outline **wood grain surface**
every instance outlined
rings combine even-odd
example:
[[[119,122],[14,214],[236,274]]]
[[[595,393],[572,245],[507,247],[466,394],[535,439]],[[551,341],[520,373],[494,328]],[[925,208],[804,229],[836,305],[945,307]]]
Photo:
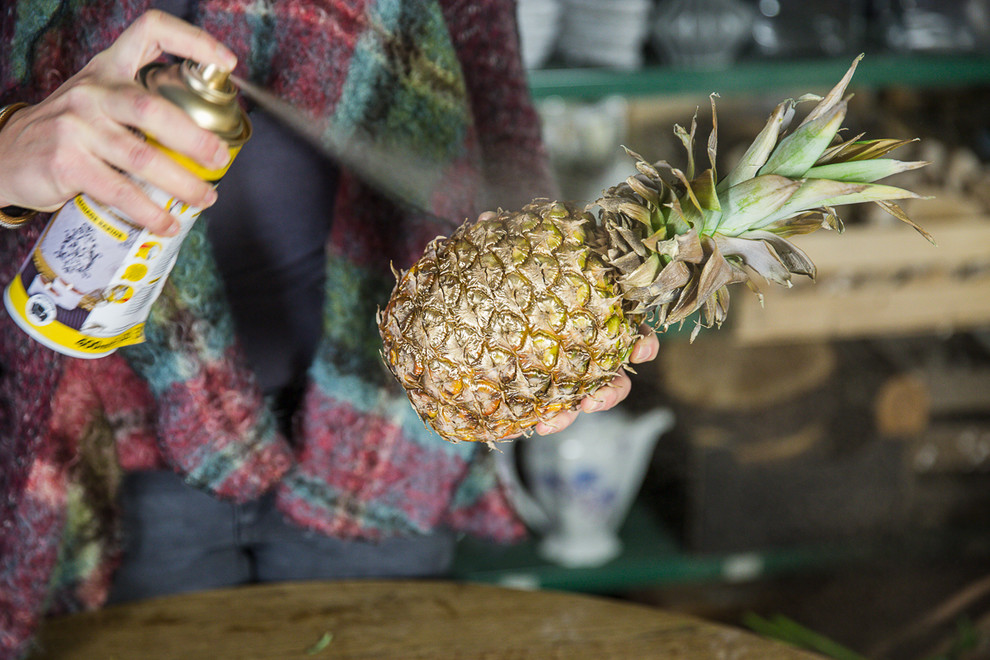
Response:
[[[661,610],[597,597],[545,591],[523,591],[486,585],[433,581],[349,581],[341,582],[305,582],[243,587],[159,598],[47,621],[39,634],[40,651],[31,658],[100,660],[153,659],[363,659],[579,659],[627,658],[702,659],[708,658],[809,660],[818,657],[740,630]]]

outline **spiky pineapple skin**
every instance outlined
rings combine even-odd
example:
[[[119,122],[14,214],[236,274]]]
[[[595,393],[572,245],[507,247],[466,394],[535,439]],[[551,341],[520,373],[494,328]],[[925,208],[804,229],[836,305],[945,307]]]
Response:
[[[873,182],[928,163],[896,161],[883,156],[911,140],[842,138],[838,134],[847,109],[846,91],[860,57],[825,97],[809,95],[780,102],[741,159],[724,178],[716,173],[717,120],[712,100],[712,130],[707,143],[710,167],[699,173],[694,158],[696,120],[688,130],[674,126],[689,156],[684,170],[662,160],[650,163],[631,150],[638,173],[610,188],[590,208],[598,208],[597,216],[569,205],[539,201],[516,213],[500,212],[494,220],[480,219],[431,244],[422,259],[399,279],[389,303],[378,319],[385,362],[406,390],[415,410],[445,439],[492,441],[510,438],[579,401],[613,379],[628,362],[640,323],[647,318],[658,333],[697,314],[696,329],[721,326],[729,309],[729,286],[743,282],[758,295],[761,281],[789,286],[792,275],[815,277],[815,264],[787,237],[843,226],[833,206],[873,202],[932,241],[933,237],[909,219],[894,200],[919,197],[910,191]],[[818,102],[798,126],[788,130],[796,105],[809,101]]]
[[[517,212],[499,212],[495,217],[461,225],[450,237],[433,240],[417,263],[399,276],[392,297],[378,318],[385,363],[406,390],[415,410],[438,434],[450,441],[486,441],[516,436],[562,410],[575,407],[581,399],[612,380],[627,363],[644,315],[630,313],[631,305],[622,301],[614,272],[602,259],[606,240],[591,213],[568,204],[538,200]]]

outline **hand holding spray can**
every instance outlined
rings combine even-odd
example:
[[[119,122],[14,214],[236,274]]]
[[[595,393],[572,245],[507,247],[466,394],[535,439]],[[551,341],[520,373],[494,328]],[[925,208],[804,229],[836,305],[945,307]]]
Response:
[[[13,320],[34,339],[54,350],[73,357],[94,358],[105,356],[120,347],[143,341],[143,325],[177,258],[181,244],[202,209],[187,205],[148,183],[134,179],[150,198],[174,216],[180,225],[178,235],[163,237],[139,226],[117,210],[100,203],[85,194],[78,195],[54,214],[32,251],[4,293],[4,303]],[[229,145],[230,159],[225,167],[209,171],[188,158],[161,145],[152,136],[144,135],[147,141],[197,176],[216,185],[251,134],[251,123],[237,102],[237,91],[225,70],[187,60],[171,65],[155,63],[140,69],[138,82],[182,108],[201,127],[214,132]]]

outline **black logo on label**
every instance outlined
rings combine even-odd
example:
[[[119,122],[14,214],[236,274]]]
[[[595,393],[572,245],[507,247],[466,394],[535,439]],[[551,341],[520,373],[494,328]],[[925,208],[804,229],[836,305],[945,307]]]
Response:
[[[42,294],[35,294],[29,298],[26,305],[25,314],[28,320],[33,324],[37,326],[43,326],[48,324],[55,320],[56,316],[56,307],[54,301],[46,295]]]
[[[101,255],[97,248],[95,236],[95,229],[89,225],[80,225],[66,233],[58,249],[54,252],[54,256],[59,260],[63,271],[69,273],[74,272],[86,274]]]

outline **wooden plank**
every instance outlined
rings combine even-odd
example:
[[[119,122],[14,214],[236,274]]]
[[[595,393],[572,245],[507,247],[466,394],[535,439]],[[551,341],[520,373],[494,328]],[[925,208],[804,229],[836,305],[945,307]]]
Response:
[[[810,235],[792,238],[793,242],[806,251],[818,267],[819,280],[837,275],[847,275],[855,273],[898,273],[904,270],[955,269],[964,264],[977,264],[990,265],[990,217],[959,217],[940,221],[926,228],[935,238],[937,245],[933,245],[908,226],[893,220],[896,224],[873,227],[851,227],[841,234],[831,231],[820,231]]]
[[[990,276],[962,280],[946,277],[928,279],[900,286],[888,284],[850,290],[830,290],[823,286],[778,292],[767,292],[764,309],[754,300],[738,301],[732,332],[740,343],[755,344],[776,342],[843,339],[950,332],[990,325]]]
[[[763,309],[756,298],[738,289],[732,300],[731,329],[738,341],[749,344],[915,334],[961,330],[990,325],[990,219],[968,217],[939,224],[931,229],[939,244],[935,248],[915,232],[903,226],[852,228],[841,235],[823,231],[794,241],[806,251],[819,268],[817,282],[799,282],[790,290],[770,285],[762,286],[766,300]]]

